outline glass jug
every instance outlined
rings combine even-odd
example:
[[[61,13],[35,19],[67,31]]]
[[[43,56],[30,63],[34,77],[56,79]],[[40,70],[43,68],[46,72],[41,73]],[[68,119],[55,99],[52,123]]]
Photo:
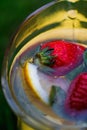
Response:
[[[18,117],[18,125],[21,130],[33,130],[31,129],[40,130],[79,130],[87,128],[87,104],[86,106],[87,100],[87,81],[86,83],[87,77],[87,20],[87,0],[55,0],[45,5],[34,12],[28,16],[25,20],[20,26],[13,39],[10,48],[7,49],[4,59],[3,66],[2,75],[2,79],[1,77],[3,91],[7,101],[12,109]]]

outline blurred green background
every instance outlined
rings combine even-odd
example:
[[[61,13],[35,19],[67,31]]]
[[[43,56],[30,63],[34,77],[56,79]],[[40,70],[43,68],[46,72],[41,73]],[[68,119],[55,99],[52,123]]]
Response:
[[[0,3],[0,74],[1,76],[2,64],[2,63],[5,51],[9,43],[12,36],[15,32],[18,27],[27,16],[32,12],[43,5],[53,0],[1,0]],[[0,85],[0,130],[17,130],[17,121],[16,117],[13,112],[10,108],[5,99],[3,94],[1,84]]]

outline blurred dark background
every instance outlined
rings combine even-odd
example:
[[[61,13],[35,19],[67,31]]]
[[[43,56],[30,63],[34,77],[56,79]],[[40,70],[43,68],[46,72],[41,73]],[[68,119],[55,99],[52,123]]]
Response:
[[[32,12],[43,5],[53,0],[12,0],[14,1],[10,0],[1,0],[0,3],[0,75],[1,77],[2,63],[5,51],[9,43],[12,36],[15,32],[18,27],[27,16]],[[10,108],[5,99],[2,91],[1,82],[0,85],[0,130],[17,130],[17,119],[13,112]]]

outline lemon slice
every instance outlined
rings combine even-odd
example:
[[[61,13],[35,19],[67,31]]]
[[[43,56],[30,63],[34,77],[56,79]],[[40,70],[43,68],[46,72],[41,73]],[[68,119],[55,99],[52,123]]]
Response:
[[[46,84],[45,86],[46,82],[48,84],[46,79],[45,84],[43,83],[44,79],[45,78],[46,78],[43,73],[43,75],[42,76],[38,70],[36,65],[29,63],[27,63],[25,67],[26,74],[27,80],[28,78],[28,82],[29,88],[30,86],[33,90],[41,99],[42,100],[46,103],[48,104],[49,102],[49,94],[51,87],[49,88],[48,86],[48,89]]]
[[[25,73],[27,78],[28,84],[29,87],[32,88],[32,89],[34,93],[35,94],[44,102],[47,104],[49,104],[49,97],[51,89],[52,86],[54,85],[59,87],[59,86],[63,89],[65,90],[63,91],[67,91],[69,85],[69,81],[68,81],[63,77],[54,78],[46,75],[38,70],[37,66],[31,63],[27,62],[25,66],[25,69],[23,69],[27,72]]]

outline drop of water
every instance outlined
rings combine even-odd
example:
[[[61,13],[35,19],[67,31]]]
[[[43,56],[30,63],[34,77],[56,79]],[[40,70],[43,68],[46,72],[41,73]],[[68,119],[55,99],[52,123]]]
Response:
[[[72,19],[75,19],[77,16],[77,10],[69,10],[68,13],[68,17]]]

